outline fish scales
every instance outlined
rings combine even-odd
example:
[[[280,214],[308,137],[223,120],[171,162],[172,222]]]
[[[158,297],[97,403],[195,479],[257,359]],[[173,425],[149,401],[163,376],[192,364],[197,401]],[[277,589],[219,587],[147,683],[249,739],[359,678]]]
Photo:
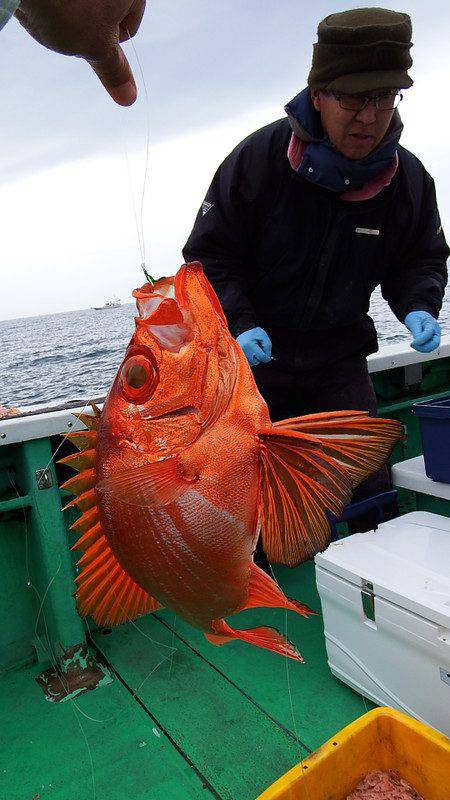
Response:
[[[217,646],[238,639],[301,661],[301,655],[279,632],[265,626],[242,631],[232,629],[224,618],[243,609],[261,606],[286,608],[305,616],[313,612],[300,602],[286,597],[276,582],[254,564],[253,555],[260,531],[268,558],[294,567],[328,545],[330,537],[327,511],[339,516],[351,496],[353,487],[381,466],[403,433],[397,421],[372,419],[362,412],[332,412],[288,420],[272,425],[267,406],[258,391],[245,356],[229,332],[221,306],[199,263],[184,264],[175,276],[135,290],[138,312],[134,333],[101,412],[83,420],[93,435],[73,439],[79,450],[90,450],[86,457],[66,458],[64,462],[81,471],[68,487],[85,498],[77,504],[97,523],[76,545],[85,551],[75,593],[80,613],[93,615],[98,624],[119,624],[166,605],[206,635]],[[85,522],[73,526],[81,531]]]

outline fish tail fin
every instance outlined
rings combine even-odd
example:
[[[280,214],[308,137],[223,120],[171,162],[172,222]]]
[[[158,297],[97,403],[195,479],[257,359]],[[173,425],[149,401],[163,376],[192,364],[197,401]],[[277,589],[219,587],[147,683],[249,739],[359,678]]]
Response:
[[[222,645],[232,641],[240,640],[259,647],[303,663],[304,660],[293,644],[288,641],[283,635],[273,628],[265,626],[244,630],[236,630],[232,628],[223,620],[216,620],[211,623],[211,631],[205,633],[205,637],[212,643],[216,645]]]
[[[283,608],[294,611],[302,616],[314,615],[317,613],[306,605],[292,598],[288,598],[274,579],[252,562],[248,598],[243,610],[256,607],[270,607]]]

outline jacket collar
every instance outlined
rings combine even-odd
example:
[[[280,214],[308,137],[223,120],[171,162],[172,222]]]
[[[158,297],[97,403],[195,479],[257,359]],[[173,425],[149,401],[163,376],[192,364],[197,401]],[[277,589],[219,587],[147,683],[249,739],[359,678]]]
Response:
[[[323,129],[319,113],[315,110],[310,95],[310,89],[306,88],[290,101],[285,107],[294,135],[305,144],[302,157],[296,170],[298,174],[310,181],[336,192],[356,191],[385,171],[395,159],[398,143],[403,127],[399,112],[395,110],[391,123],[385,136],[376,149],[365,158],[357,161],[345,157],[334,148]]]
[[[327,141],[327,137],[322,127],[320,115],[315,109],[311,99],[309,86],[294,97],[290,102],[286,104],[285,109],[293,131],[303,142],[318,142]],[[374,153],[384,145],[394,141],[398,141],[403,129],[403,124],[398,110],[395,110],[391,123],[382,141],[375,150]]]

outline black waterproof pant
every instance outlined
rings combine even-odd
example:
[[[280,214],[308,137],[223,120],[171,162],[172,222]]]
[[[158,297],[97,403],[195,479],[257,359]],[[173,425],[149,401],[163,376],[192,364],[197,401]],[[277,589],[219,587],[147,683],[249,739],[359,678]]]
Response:
[[[377,400],[367,367],[366,357],[360,353],[321,368],[294,373],[279,359],[253,367],[253,373],[259,390],[268,405],[272,422],[292,417],[327,411],[346,410],[366,410],[372,416],[377,416]],[[384,467],[359,485],[354,493],[352,500],[357,501],[390,490],[392,485],[388,468]],[[351,522],[349,526],[351,532],[365,531],[375,528],[378,517],[376,512],[367,512]],[[398,512],[396,506],[385,509],[385,517],[390,518]],[[257,563],[261,561],[261,546],[259,542],[256,555]]]

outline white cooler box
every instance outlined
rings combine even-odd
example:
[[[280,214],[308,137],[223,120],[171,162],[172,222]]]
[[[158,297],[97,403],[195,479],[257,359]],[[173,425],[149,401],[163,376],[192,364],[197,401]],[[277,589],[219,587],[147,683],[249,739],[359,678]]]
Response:
[[[428,512],[415,512],[382,524],[377,531],[353,535],[332,544],[315,558],[317,585],[322,605],[328,661],[333,674],[376,703],[399,709],[450,736],[450,519]]]

